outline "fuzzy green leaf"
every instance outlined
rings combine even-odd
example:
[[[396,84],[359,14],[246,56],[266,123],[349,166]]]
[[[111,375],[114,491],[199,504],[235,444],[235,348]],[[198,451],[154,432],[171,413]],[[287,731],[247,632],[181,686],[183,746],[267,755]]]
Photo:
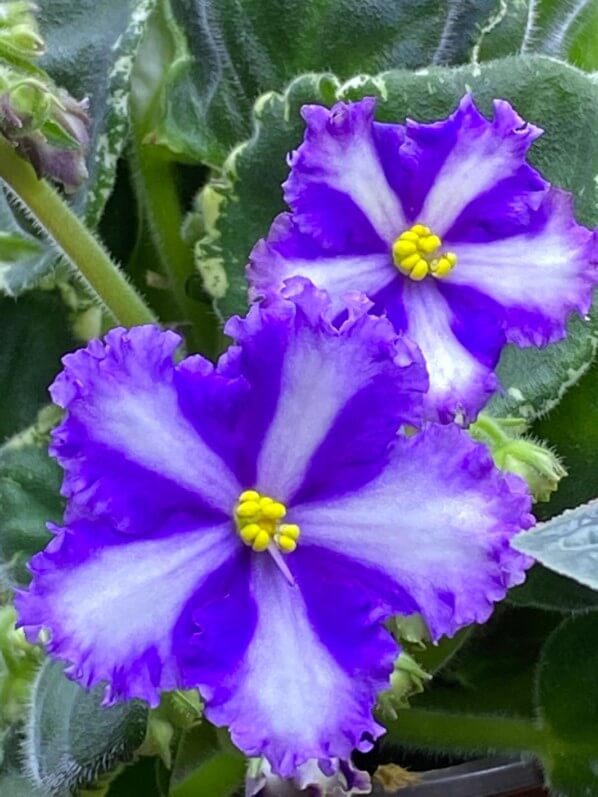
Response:
[[[94,783],[99,778],[113,770],[118,764],[130,761],[144,740],[148,713],[147,707],[138,701],[122,703],[110,708],[102,707],[103,686],[87,691],[66,678],[59,663],[48,660],[42,667],[33,688],[24,752],[26,773],[35,785],[46,791],[48,797],[62,797]]]
[[[63,503],[60,493],[62,471],[54,460],[48,456],[46,435],[40,432],[36,426],[13,438],[0,449],[0,575],[4,570],[10,580],[25,584],[29,578],[26,566],[27,561],[47,544],[50,537],[46,524],[51,521],[60,522],[63,510]]]
[[[572,797],[584,797],[598,793],[598,770],[596,764],[596,717],[598,713],[598,680],[595,675],[598,670],[598,611],[569,618],[552,634],[545,646],[539,668],[537,683],[537,700],[540,719],[552,738],[542,758],[547,772],[552,793]]]
[[[21,227],[17,221],[13,210],[8,202],[4,191],[0,189],[0,294],[13,297],[33,286],[46,272],[44,256],[48,253],[48,245],[38,239]]]
[[[35,421],[38,410],[49,401],[48,386],[60,369],[60,357],[75,345],[67,326],[66,307],[57,293],[34,291],[16,301],[8,298],[0,298],[0,383],[2,387],[0,394],[0,444],[9,436],[18,432]]]
[[[342,80],[362,71],[378,72],[384,69],[402,67],[415,70],[428,64],[458,64],[467,60],[480,31],[498,7],[498,0],[483,0],[473,3],[450,0],[442,3],[435,0],[328,0],[316,3],[281,0],[223,0],[207,4],[201,0],[171,0],[176,21],[169,27],[177,54],[167,76],[164,97],[164,116],[156,139],[184,158],[220,166],[234,145],[251,134],[251,104],[264,92],[281,89],[296,76],[309,71],[333,70]]]
[[[506,0],[500,6],[496,15],[482,34],[478,49],[479,56],[483,61],[520,53],[540,53],[564,60],[590,72],[598,68],[598,0],[576,0],[570,3],[559,0]]]
[[[95,0],[41,0],[38,4],[40,8],[40,26],[46,45],[46,54],[41,63],[58,85],[65,87],[76,99],[90,97],[90,115],[93,121],[88,165],[90,179],[72,200],[78,212],[84,212],[87,223],[93,226],[97,224],[114,183],[117,163],[126,141],[129,128],[129,99],[130,81],[135,55],[149,15],[156,4],[156,0],[104,0],[100,3]]]

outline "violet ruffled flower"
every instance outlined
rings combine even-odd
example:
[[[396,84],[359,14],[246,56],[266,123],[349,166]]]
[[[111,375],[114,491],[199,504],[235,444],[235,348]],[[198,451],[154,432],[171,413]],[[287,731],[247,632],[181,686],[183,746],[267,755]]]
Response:
[[[529,493],[521,478],[497,471],[486,448],[455,426],[432,426],[410,437],[396,433],[403,424],[419,424],[427,379],[419,350],[395,333],[389,321],[369,314],[370,302],[354,299],[342,325],[335,324],[327,296],[302,279],[290,282],[286,298],[278,297],[229,322],[226,331],[236,342],[214,367],[198,354],[174,363],[179,335],[150,326],[114,330],[64,359],[64,369],[51,388],[53,400],[67,411],[54,434],[52,452],[65,470],[66,519],[44,552],[32,559],[32,586],[16,597],[20,620],[31,640],[48,628],[50,653],[68,662],[68,673],[86,687],[107,682],[107,702],[138,697],[156,706],[161,690],[200,688],[210,721],[230,727],[233,741],[250,756],[266,756],[276,774],[291,778],[306,761],[348,760],[353,749],[365,750],[384,731],[371,715],[378,693],[387,688],[398,648],[383,624],[391,615],[421,613],[434,640],[472,622],[484,622],[510,585],[521,583],[530,560],[510,548],[509,538],[532,523]]]
[[[564,337],[566,320],[573,310],[585,315],[591,304],[592,288],[598,278],[597,235],[575,223],[569,194],[552,187],[526,160],[527,151],[542,130],[524,121],[504,100],[495,100],[493,121],[482,116],[468,94],[449,118],[428,125],[408,120],[405,126],[374,122],[375,99],[367,98],[355,103],[339,103],[331,109],[310,104],[301,111],[307,125],[304,143],[290,156],[291,173],[284,187],[284,197],[292,212],[277,216],[266,240],[255,245],[248,273],[254,298],[280,288],[288,277],[301,275],[330,292],[339,310],[347,290],[361,290],[374,300],[374,313],[386,312],[397,330],[404,331],[420,346],[428,365],[431,383],[428,398],[430,415],[444,421],[458,413],[471,420],[497,386],[494,370],[506,341],[522,346],[547,344]]]

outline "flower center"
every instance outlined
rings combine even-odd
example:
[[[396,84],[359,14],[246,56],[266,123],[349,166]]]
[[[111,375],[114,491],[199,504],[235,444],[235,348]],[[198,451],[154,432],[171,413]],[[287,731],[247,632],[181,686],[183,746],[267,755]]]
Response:
[[[272,544],[285,554],[295,551],[300,533],[299,525],[289,524],[279,522],[287,515],[287,509],[284,504],[254,490],[247,490],[240,495],[234,511],[234,517],[236,526],[241,539],[256,552],[272,550]]]
[[[394,242],[392,249],[394,263],[396,267],[414,281],[421,281],[429,274],[437,278],[443,278],[453,269],[457,261],[456,253],[450,252],[441,252],[442,241],[437,235],[433,234],[429,227],[421,224],[416,224],[399,235]]]

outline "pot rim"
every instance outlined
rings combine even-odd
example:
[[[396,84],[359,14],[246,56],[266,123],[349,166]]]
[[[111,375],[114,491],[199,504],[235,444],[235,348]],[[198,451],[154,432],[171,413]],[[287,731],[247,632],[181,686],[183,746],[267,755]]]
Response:
[[[421,782],[392,793],[396,797],[496,797],[505,796],[526,788],[543,787],[544,781],[541,770],[535,761],[509,758],[485,758],[471,761],[461,764],[421,773]],[[374,797],[390,796],[377,786],[373,791]]]

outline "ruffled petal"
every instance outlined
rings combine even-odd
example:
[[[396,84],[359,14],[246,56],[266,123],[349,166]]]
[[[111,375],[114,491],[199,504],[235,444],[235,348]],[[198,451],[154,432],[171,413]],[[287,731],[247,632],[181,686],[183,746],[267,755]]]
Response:
[[[451,236],[447,234],[472,202],[500,185],[503,193],[521,196],[521,184],[540,196],[547,185],[539,176],[531,185],[532,171],[525,163],[525,156],[532,143],[543,131],[527,123],[503,100],[494,100],[494,118],[490,122],[478,111],[470,95],[465,95],[455,112],[445,120],[429,124],[422,124],[409,120],[406,127],[405,142],[401,148],[401,163],[404,173],[403,201],[410,219],[418,218],[442,238]],[[495,208],[493,212],[513,218],[515,209],[505,203]]]
[[[562,338],[566,331],[566,322],[571,312],[588,313],[591,304],[593,288],[598,281],[598,234],[576,224],[573,216],[570,195],[553,188],[547,195],[541,207],[533,214],[525,231],[514,236],[477,243],[460,242],[453,247],[458,254],[458,265],[445,280],[456,286],[471,286],[494,302],[494,312],[504,325],[508,340],[519,345],[544,345]]]
[[[430,386],[426,399],[427,417],[445,422],[458,415],[467,420],[473,419],[497,387],[497,379],[493,372],[504,343],[504,335],[501,326],[485,305],[479,306],[470,292],[459,296],[432,281],[415,283],[405,280],[402,297],[406,320],[406,333],[420,348],[426,362],[430,378]]]
[[[309,234],[325,248],[340,248],[357,253],[384,252],[405,226],[405,218],[399,199],[389,184],[389,175],[382,160],[391,153],[398,155],[398,146],[403,137],[400,125],[379,125],[373,121],[376,99],[367,97],[356,103],[339,102],[331,109],[316,105],[305,105],[301,111],[307,126],[304,142],[290,157],[291,174],[283,186],[285,198],[301,231]],[[379,132],[379,128],[394,128],[397,144],[393,151],[389,144],[389,136]]]
[[[320,546],[339,553],[381,578],[381,592],[392,606],[392,590],[383,587],[384,579],[393,583],[399,603],[410,599],[426,621],[434,638],[455,633],[461,626],[488,620],[495,602],[505,597],[508,588],[523,581],[525,571],[532,561],[510,548],[509,541],[513,535],[532,524],[533,518],[529,513],[531,501],[526,484],[517,477],[497,471],[485,446],[472,442],[466,432],[453,425],[444,427],[434,425],[413,438],[398,438],[390,464],[378,478],[354,493],[332,501],[317,502],[293,507],[292,518],[302,528],[301,547]],[[355,582],[358,591],[360,575]]]
[[[272,303],[252,308],[245,320],[233,319],[227,326],[227,333],[238,340],[241,351],[241,367],[253,389],[246,402],[262,411],[264,416],[252,423],[257,467],[256,488],[286,503],[300,490],[304,495],[314,490],[352,489],[355,484],[372,477],[372,470],[383,466],[386,451],[401,423],[418,423],[421,418],[422,397],[428,383],[420,353],[411,343],[398,337],[387,320],[368,315],[370,303],[362,297],[353,299],[347,320],[338,327],[332,323],[333,314],[328,297],[305,280],[296,279],[289,282],[286,293],[288,299],[275,298]],[[257,445],[263,430],[261,449]]]
[[[54,432],[51,451],[65,470],[63,493],[69,500],[68,519],[82,515],[108,513],[115,525],[124,530],[133,526],[152,528],[173,512],[212,514],[214,518],[228,516],[240,489],[237,479],[226,463],[201,435],[210,433],[209,415],[203,420],[191,417],[185,412],[185,379],[177,380],[172,355],[181,342],[179,336],[151,326],[142,326],[127,331],[121,328],[110,331],[103,341],[94,340],[84,348],[64,357],[64,369],[51,387],[53,401],[67,410],[66,417]],[[215,377],[213,366],[198,357],[194,362],[207,392]],[[195,391],[202,387],[196,381]]]
[[[384,730],[373,720],[372,712],[378,692],[387,687],[397,651],[396,643],[379,621],[378,582],[371,578],[360,579],[360,566],[333,554],[320,556],[301,547],[287,560],[298,585],[290,586],[269,557],[256,557],[252,563],[251,593],[258,610],[257,626],[244,658],[225,680],[222,701],[208,701],[206,713],[211,721],[229,726],[233,741],[250,756],[264,755],[279,776],[292,778],[300,766],[311,759],[349,758],[353,749],[367,750]],[[353,580],[354,575],[360,587],[356,590]]]
[[[312,237],[301,232],[288,213],[282,213],[273,222],[267,238],[258,242],[251,253],[247,275],[250,283],[250,299],[255,300],[267,296],[274,291],[282,291],[287,279],[297,276],[304,277],[328,292],[331,298],[334,313],[342,312],[348,295],[357,291],[372,296],[381,290],[398,275],[389,251],[361,254],[357,252],[339,252],[323,249]]]
[[[245,797],[308,797],[353,797],[372,793],[372,785],[369,773],[356,768],[351,760],[341,761],[337,759],[325,762],[311,760],[300,766],[292,779],[286,780],[274,774],[267,760],[262,758],[249,762],[245,791]]]
[[[48,651],[69,663],[66,673],[87,687],[107,682],[106,700],[141,698],[156,706],[160,691],[185,687],[182,664],[193,648],[193,635],[183,633],[181,627],[188,613],[196,608],[201,587],[215,575],[230,571],[236,557],[247,554],[230,523],[196,528],[174,521],[152,537],[133,537],[113,530],[103,521],[78,520],[66,529],[55,529],[56,535],[45,551],[35,556],[31,564],[33,579],[29,590],[18,595],[16,601],[20,622],[33,642],[43,627],[50,632]],[[219,648],[239,656],[235,622],[230,622],[238,608],[229,584],[225,595],[220,594],[213,588],[209,590],[210,612],[215,613],[223,602],[229,616],[210,640],[211,648],[204,652],[213,668],[222,656]],[[242,584],[243,570],[233,573],[237,584]],[[240,638],[246,640],[252,626],[249,622]],[[226,664],[229,668],[236,663],[232,654]],[[242,610],[247,601],[244,595],[239,602]]]

